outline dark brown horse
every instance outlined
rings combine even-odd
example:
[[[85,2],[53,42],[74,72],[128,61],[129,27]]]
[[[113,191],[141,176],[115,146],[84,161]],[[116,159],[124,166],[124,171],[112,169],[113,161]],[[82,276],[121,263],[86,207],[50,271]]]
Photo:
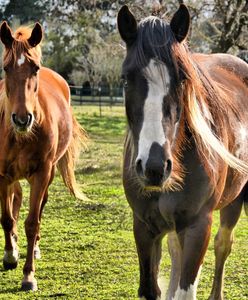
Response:
[[[42,38],[42,27],[37,23],[33,29],[25,28],[19,28],[13,35],[6,22],[3,22],[0,29],[0,38],[5,47],[3,57],[3,66],[5,73],[5,77],[0,83],[1,94],[0,107],[0,195],[2,214],[1,221],[5,236],[5,249],[3,263],[5,269],[11,269],[16,268],[18,261],[17,232],[16,226],[22,199],[21,190],[18,180],[26,178],[30,185],[30,208],[25,224],[25,229],[28,243],[26,260],[23,271],[24,275],[22,286],[22,290],[37,290],[37,284],[34,274],[35,270],[34,257],[40,257],[38,243],[40,236],[39,231],[42,211],[48,197],[48,188],[53,179],[56,165],[62,175],[65,184],[75,196],[79,195],[76,185],[74,173],[74,165],[76,154],[80,141],[85,142],[86,136],[72,115],[70,104],[70,93],[68,85],[61,76],[49,69],[41,67],[40,63],[41,57],[40,43]]]
[[[170,282],[166,299],[189,300],[196,299],[197,282],[204,256],[209,242],[212,220],[212,214],[215,209],[220,209],[220,227],[215,239],[215,250],[216,260],[214,282],[209,300],[223,300],[222,283],[225,260],[230,252],[233,239],[233,229],[239,218],[242,206],[248,195],[248,88],[247,83],[248,65],[239,59],[228,54],[217,54],[207,55],[190,53],[185,42],[190,23],[190,16],[186,6],[181,5],[169,24],[157,17],[147,17],[138,24],[126,5],[122,7],[118,15],[118,26],[120,34],[128,47],[122,70],[124,80],[126,113],[129,127],[125,144],[123,179],[126,196],[133,211],[135,239],[139,258],[140,276],[139,297],[150,300],[160,299],[161,292],[157,283],[162,238],[168,233],[168,244],[172,262]]]

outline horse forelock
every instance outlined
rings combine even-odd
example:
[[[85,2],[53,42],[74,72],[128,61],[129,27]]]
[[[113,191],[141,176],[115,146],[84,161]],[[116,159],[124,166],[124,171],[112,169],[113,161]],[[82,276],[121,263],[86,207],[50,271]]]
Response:
[[[36,47],[31,47],[28,42],[29,37],[30,38],[32,30],[28,27],[20,27],[15,31],[14,35],[14,39],[11,48],[5,48],[3,55],[3,65],[6,66],[11,63],[15,65],[22,54],[30,61],[33,61],[35,64],[40,65],[42,54],[40,45],[34,46]]]
[[[135,44],[134,50],[132,54],[133,58],[132,62],[133,66],[137,69],[142,69],[147,66],[151,58],[155,59],[162,62],[166,62],[167,66],[174,62],[171,60],[172,56],[170,50],[171,50],[171,46],[175,39],[171,30],[170,26],[163,20],[159,18],[154,16],[150,16],[141,21],[138,26],[138,31],[137,40]]]

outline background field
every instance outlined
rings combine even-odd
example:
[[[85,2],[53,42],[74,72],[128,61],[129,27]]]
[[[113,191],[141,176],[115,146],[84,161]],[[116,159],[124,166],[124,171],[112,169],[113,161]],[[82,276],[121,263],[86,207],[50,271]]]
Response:
[[[92,202],[86,203],[72,198],[65,189],[59,176],[56,177],[50,189],[50,199],[44,211],[41,229],[42,237],[41,241],[42,259],[36,262],[36,277],[38,281],[39,291],[32,293],[24,293],[19,291],[20,284],[22,279],[22,270],[26,249],[26,240],[23,228],[23,223],[27,213],[28,201],[28,187],[26,183],[22,182],[25,193],[24,205],[21,210],[21,218],[19,224],[19,243],[21,256],[19,265],[16,270],[5,272],[0,265],[0,299],[64,299],[107,300],[136,299],[138,284],[138,269],[137,258],[132,231],[132,215],[124,196],[121,180],[122,151],[125,129],[125,120],[123,108],[104,108],[100,118],[98,108],[83,106],[75,108],[75,112],[80,122],[87,130],[92,140],[88,151],[83,155],[77,170],[78,181],[85,192]],[[236,229],[236,238],[232,253],[227,263],[226,270],[225,293],[227,300],[241,300],[248,299],[248,266],[247,253],[248,248],[247,237],[248,232],[247,218],[243,213]],[[200,279],[198,295],[198,300],[205,300],[210,293],[214,262],[213,249],[213,234]],[[165,284],[167,285],[170,267],[165,238],[164,243],[164,252],[161,271]],[[0,248],[3,254],[4,239],[2,229],[0,232]],[[213,233],[217,231],[218,216],[216,212]]]

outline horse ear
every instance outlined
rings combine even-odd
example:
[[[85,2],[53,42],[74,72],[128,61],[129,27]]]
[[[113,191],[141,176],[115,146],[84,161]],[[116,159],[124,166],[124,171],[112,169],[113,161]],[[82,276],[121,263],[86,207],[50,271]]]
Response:
[[[179,8],[174,15],[170,23],[170,26],[175,36],[176,40],[180,43],[187,37],[189,29],[190,23],[190,16],[188,8],[183,4],[181,4]]]
[[[128,8],[128,6],[124,5],[120,10],[118,14],[117,20],[118,28],[120,35],[124,42],[129,46],[135,41],[137,34],[137,23],[135,18]]]
[[[41,27],[40,23],[37,22],[35,25],[35,26],[32,31],[30,38],[29,37],[28,42],[31,47],[35,47],[36,46],[41,42],[43,35],[42,27]]]
[[[14,40],[13,35],[12,37],[12,32],[6,21],[5,21],[1,24],[0,31],[0,37],[2,42],[7,48],[11,48],[12,44]]]

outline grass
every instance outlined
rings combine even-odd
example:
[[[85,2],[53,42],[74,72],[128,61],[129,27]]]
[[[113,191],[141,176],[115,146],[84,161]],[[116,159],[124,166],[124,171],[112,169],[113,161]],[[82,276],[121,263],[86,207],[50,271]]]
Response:
[[[0,265],[0,299],[64,299],[107,300],[136,299],[139,278],[137,258],[132,230],[132,215],[124,196],[121,179],[122,152],[125,128],[125,121],[123,107],[104,108],[101,118],[97,107],[75,107],[75,112],[79,121],[87,130],[91,138],[90,149],[82,156],[82,160],[77,170],[78,181],[92,203],[84,203],[71,197],[65,189],[59,176],[57,175],[50,189],[50,198],[45,208],[41,229],[42,236],[41,241],[42,259],[36,262],[36,277],[38,281],[39,291],[25,293],[19,291],[26,250],[26,242],[23,223],[27,214],[28,204],[28,185],[22,181],[25,201],[21,211],[21,216],[19,224],[19,243],[21,256],[18,268],[12,271],[5,272]],[[225,295],[227,300],[240,300],[248,299],[247,279],[248,275],[248,264],[246,256],[248,248],[247,237],[247,218],[243,213],[236,229],[236,238],[232,253],[228,260],[226,268]],[[198,293],[198,300],[206,299],[210,293],[214,262],[213,243],[213,234],[212,237],[201,275]],[[166,246],[166,240],[164,240],[164,251],[161,272],[167,283],[169,276],[169,258]],[[4,241],[2,229],[0,235],[0,245],[3,254]],[[218,216],[216,212],[213,233],[217,232]]]

